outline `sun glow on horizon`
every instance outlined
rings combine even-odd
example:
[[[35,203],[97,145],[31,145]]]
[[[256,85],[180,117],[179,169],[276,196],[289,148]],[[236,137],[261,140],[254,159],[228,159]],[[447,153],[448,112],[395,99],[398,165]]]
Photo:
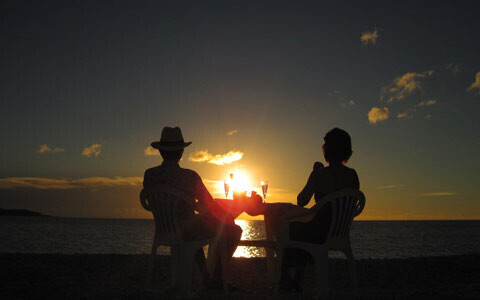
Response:
[[[257,193],[262,189],[253,185],[249,175],[246,171],[242,170],[231,170],[224,175],[223,180],[215,181],[214,188],[216,195],[220,195],[225,196],[226,189],[228,189],[228,194],[227,198],[233,197],[233,191],[238,192],[246,192],[249,196],[253,190]]]

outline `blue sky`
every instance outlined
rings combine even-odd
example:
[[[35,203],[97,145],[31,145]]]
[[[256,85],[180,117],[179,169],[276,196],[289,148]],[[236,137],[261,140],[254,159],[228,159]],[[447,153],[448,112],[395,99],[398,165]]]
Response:
[[[352,137],[354,154],[348,165],[357,170],[368,202],[363,217],[373,219],[480,218],[480,208],[477,193],[480,148],[478,112],[480,107],[480,30],[477,5],[473,2],[442,2],[429,4],[417,2],[386,3],[248,2],[192,2],[122,1],[113,3],[45,1],[2,1],[0,30],[5,42],[1,54],[0,138],[3,142],[0,151],[0,206],[29,208],[70,216],[144,217],[136,195],[145,169],[159,163],[160,157],[144,155],[150,142],[159,138],[162,126],[181,126],[186,140],[194,142],[186,151],[182,166],[196,170],[208,182],[221,180],[232,170],[244,170],[254,185],[263,178],[270,181],[271,191],[270,201],[293,201],[305,182],[314,161],[322,161],[321,147],[325,133],[336,126],[347,130]],[[242,159],[226,165],[190,161],[189,156],[201,150],[217,156],[236,150],[243,154]],[[92,204],[82,204],[82,214],[77,208],[83,199],[113,198],[126,185],[131,190],[113,205],[123,208],[117,213],[109,212],[107,204],[100,214]],[[44,179],[64,180],[61,196],[78,200],[56,200],[59,187],[52,187]],[[109,181],[119,177],[132,179],[130,183]],[[93,188],[92,183],[88,178],[98,178]]]

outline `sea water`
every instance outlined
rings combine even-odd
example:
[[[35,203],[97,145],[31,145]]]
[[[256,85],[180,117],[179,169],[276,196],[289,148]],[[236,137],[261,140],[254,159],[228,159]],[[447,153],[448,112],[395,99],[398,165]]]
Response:
[[[42,217],[0,217],[0,253],[50,253],[73,254],[146,254],[150,253],[154,231],[154,220],[126,219],[98,219],[76,218]],[[456,255],[474,253],[480,253],[480,221],[354,221],[351,230],[351,241],[354,254],[356,258],[406,258],[411,257]],[[237,224],[241,226],[243,230],[242,239],[256,239],[265,238],[265,230],[263,221],[247,221],[237,220]],[[257,257],[266,256],[263,248],[247,247],[239,247],[235,253],[236,257]],[[157,254],[169,255],[169,247],[159,247]],[[330,253],[333,257],[340,254]]]

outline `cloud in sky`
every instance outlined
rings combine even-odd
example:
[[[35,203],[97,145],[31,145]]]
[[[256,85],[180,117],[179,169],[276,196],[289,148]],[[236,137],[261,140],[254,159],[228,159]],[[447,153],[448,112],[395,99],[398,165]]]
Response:
[[[388,86],[382,88],[381,100],[387,98],[387,103],[393,102],[395,101],[404,99],[415,91],[421,88],[421,80],[422,80],[433,75],[434,71],[433,70],[429,70],[422,73],[409,72],[405,74],[394,79],[392,83]]]
[[[469,90],[467,91],[476,90],[477,93],[480,93],[480,72],[477,72],[476,75],[475,80],[470,86],[467,90]]]
[[[145,150],[144,148],[144,154],[147,156],[159,156],[160,154],[158,150],[158,149],[153,148],[152,146],[148,146]]]
[[[237,151],[230,151],[225,154],[216,154],[214,155],[209,153],[208,150],[202,150],[194,152],[190,155],[189,160],[195,162],[207,162],[212,164],[221,165],[229,164],[242,159],[244,154],[243,152]]]
[[[98,157],[98,156],[101,152],[102,145],[100,144],[93,144],[89,147],[84,148],[81,154],[83,156],[89,157],[93,155],[96,157]]]
[[[65,152],[65,149],[60,147],[57,147],[53,148],[53,149],[46,144],[42,144],[37,151],[37,153],[42,153],[40,154],[49,153],[54,153]]]
[[[377,40],[379,36],[379,33],[377,28],[373,28],[375,29],[373,31],[369,31],[362,33],[361,38],[360,38],[363,45],[367,45],[370,44],[375,45]]]
[[[396,185],[388,185],[384,186],[380,186],[375,189],[381,189],[379,190],[386,189],[392,189],[396,187]]]
[[[239,132],[237,131],[239,130],[235,129],[233,130],[232,130],[228,132],[226,133],[231,136]]]
[[[406,112],[402,112],[404,113],[398,113],[397,116],[398,119],[403,119],[407,117],[408,117],[408,113]]]
[[[115,186],[136,186],[141,185],[143,181],[143,177],[115,177],[111,178],[107,177],[89,177],[77,179],[60,179],[50,178],[28,177],[11,177],[9,178],[4,178],[0,179],[0,189],[30,188],[36,189],[49,190],[67,189],[86,188],[112,187]]]
[[[385,107],[383,108],[374,107],[369,111],[368,116],[369,122],[372,124],[388,119],[389,115],[389,109]]]
[[[437,101],[433,99],[425,101],[422,101],[415,106],[422,107],[429,106],[433,105],[437,103]]]
[[[455,75],[456,74],[460,72],[459,65],[455,63],[451,63],[446,66],[446,69],[451,71],[451,73]]]
[[[350,99],[348,100],[344,98],[345,99],[340,99],[340,105],[344,108],[351,107],[349,106],[354,106],[356,103],[354,99]]]
[[[346,108],[356,105],[356,101],[350,96],[338,90],[334,90],[334,91],[329,93],[328,96],[333,98],[337,101],[338,101],[341,107]]]
[[[422,196],[453,196],[458,194],[454,192],[431,192],[429,193],[424,193],[420,195]]]

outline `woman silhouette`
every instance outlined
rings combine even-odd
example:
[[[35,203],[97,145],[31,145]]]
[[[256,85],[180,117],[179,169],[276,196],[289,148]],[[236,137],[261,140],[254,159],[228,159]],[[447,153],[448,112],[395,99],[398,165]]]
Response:
[[[334,128],[327,133],[324,138],[324,144],[322,148],[324,158],[328,165],[326,168],[319,162],[315,162],[312,171],[304,188],[299,194],[297,198],[297,204],[302,207],[308,204],[313,195],[316,203],[321,202],[324,196],[336,191],[346,188],[352,188],[359,189],[359,180],[355,170],[344,166],[352,155],[351,142],[351,138],[347,132],[338,128]],[[323,243],[326,238],[332,218],[332,211],[330,202],[320,208],[313,220],[307,223],[297,222],[292,222],[290,226],[290,238],[294,240],[315,243]],[[310,258],[308,254],[302,250],[289,248],[285,252],[284,260],[282,266],[282,272],[280,286],[282,290],[300,290],[306,264]],[[297,268],[293,279],[289,276],[291,267]]]

